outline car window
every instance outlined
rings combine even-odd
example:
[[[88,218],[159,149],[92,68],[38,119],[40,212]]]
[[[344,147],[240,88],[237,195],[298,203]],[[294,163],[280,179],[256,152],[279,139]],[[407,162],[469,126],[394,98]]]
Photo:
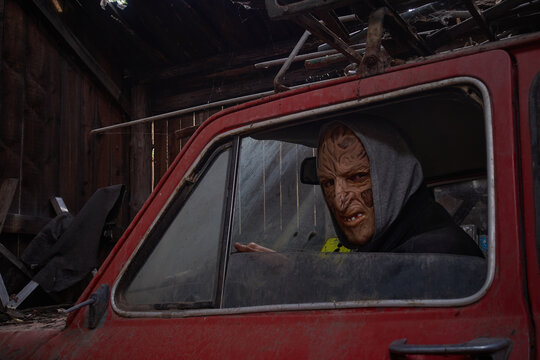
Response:
[[[336,232],[319,185],[303,184],[300,180],[300,165],[304,159],[315,155],[315,148],[276,140],[260,139],[254,137],[242,138],[238,168],[238,178],[229,263],[225,285],[224,307],[240,307],[285,304],[337,302],[390,299],[439,299],[460,298],[473,295],[486,280],[486,263],[485,258],[444,254],[418,254],[338,252],[330,253],[321,252],[327,240],[336,237]],[[487,253],[487,185],[484,177],[480,175],[474,179],[440,184],[436,182],[428,188],[457,224]],[[232,246],[235,242],[244,243],[253,242],[276,251],[279,253],[238,253]]]
[[[488,152],[485,135],[486,120],[481,99],[468,87],[459,86],[413,96],[347,112],[314,117],[297,123],[249,129],[247,133],[231,136],[230,145],[195,164],[200,170],[193,174],[159,217],[121,277],[114,297],[119,307],[128,311],[216,308],[244,308],[273,305],[323,304],[321,308],[341,306],[362,306],[362,301],[397,300],[415,306],[422,304],[411,300],[463,299],[478,294],[487,282],[490,235],[488,172]],[[320,131],[331,123],[346,117],[360,119],[369,116],[385,119],[402,134],[423,169],[423,192],[438,202],[433,209],[444,208],[454,228],[474,246],[479,255],[447,253],[441,251],[355,252],[343,245],[337,222],[330,212],[316,175],[316,154]],[[269,253],[238,252],[235,243],[248,244],[254,242],[275,252]],[[441,236],[437,229],[426,229],[432,237],[424,237],[424,243]]]
[[[184,204],[181,195],[162,217],[161,222],[149,237],[147,248],[139,253],[130,270],[134,273],[122,293],[124,303],[130,306],[147,305],[166,307],[170,305],[177,307],[200,307],[211,306],[215,299],[219,261],[219,254],[223,231],[227,194],[227,177],[230,159],[230,148],[215,156]],[[154,247],[151,240],[157,240]],[[136,270],[138,262],[143,262]]]

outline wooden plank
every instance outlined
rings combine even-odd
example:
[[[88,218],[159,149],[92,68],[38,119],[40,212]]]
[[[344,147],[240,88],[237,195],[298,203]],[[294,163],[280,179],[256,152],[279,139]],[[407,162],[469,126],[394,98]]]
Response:
[[[170,162],[174,161],[177,155],[184,146],[188,141],[190,139],[185,137],[181,138],[177,138],[173,135],[176,134],[178,130],[184,129],[195,125],[195,113],[189,113],[191,114],[186,114],[179,118],[179,121],[173,123],[173,126],[170,126],[169,131],[170,138],[174,138],[176,140],[170,142],[169,151],[169,156]],[[171,131],[174,130],[174,133]]]
[[[112,141],[111,134],[106,133],[92,136],[92,144],[91,151],[92,155],[91,159],[92,165],[92,186],[95,189],[110,185],[110,170],[111,166],[110,151]],[[93,124],[93,128],[98,127],[107,126],[113,124],[116,120],[113,115],[112,108],[110,101],[103,93],[97,94],[97,108]]]
[[[154,122],[154,156],[153,160],[154,168],[154,186],[157,185],[160,180],[166,171],[168,167],[169,163],[168,154],[168,128],[169,120],[162,120]]]
[[[151,181],[151,133],[150,124],[141,124],[132,127],[131,130],[130,179],[131,188],[130,199],[130,217],[133,218],[140,209],[150,194],[152,186]],[[147,116],[147,108],[146,91],[141,87],[134,87],[132,90],[132,115],[138,118]]]
[[[18,179],[10,178],[4,180],[0,188],[0,232],[1,234],[5,219],[10,207],[17,188],[18,183]]]
[[[58,194],[63,197],[70,208],[76,213],[79,211],[82,206],[79,202],[79,195],[77,191],[78,182],[77,182],[79,167],[79,155],[78,150],[79,144],[78,119],[80,115],[81,89],[82,83],[80,73],[69,62],[64,60],[63,63],[61,97],[62,97],[59,139],[61,139],[60,143],[59,170],[59,184],[60,190]]]
[[[20,170],[22,174],[21,181],[20,213],[37,215],[38,214],[49,215],[48,198],[52,193],[52,189],[46,189],[47,182],[43,172],[43,165],[50,154],[45,150],[52,137],[48,137],[45,115],[51,95],[47,90],[48,84],[47,68],[48,54],[52,48],[39,25],[32,18],[28,16],[25,39],[26,43],[25,66],[25,104],[23,165]]]
[[[78,109],[78,116],[72,120],[77,123],[77,131],[75,135],[78,140],[77,151],[77,157],[79,160],[76,182],[76,188],[74,190],[77,194],[77,210],[83,206],[96,190],[91,182],[91,167],[92,165],[88,158],[90,153],[91,146],[89,133],[92,128],[94,118],[97,111],[96,87],[87,76],[82,75],[80,81],[80,97]]]
[[[32,274],[31,274],[23,263],[10,251],[4,245],[0,243],[0,254],[4,256],[7,259],[21,271],[30,278],[32,278]]]
[[[121,131],[110,135],[110,168],[109,172],[110,184],[127,184],[128,180],[127,178],[129,173],[129,136],[127,131]],[[120,119],[122,119],[122,114],[119,108],[111,104],[111,116],[115,123]],[[144,136],[149,142],[150,135]]]
[[[40,214],[46,215],[49,210],[45,196],[50,196],[60,194],[60,186],[61,178],[59,177],[60,171],[61,141],[52,141],[49,139],[61,139],[61,131],[62,99],[63,95],[62,90],[63,63],[62,56],[57,48],[56,49],[48,38],[47,40],[48,44],[46,54],[43,65],[47,72],[44,81],[48,96],[42,116],[45,121],[40,130],[42,138],[46,139],[43,143],[43,156],[41,168],[41,177],[39,180],[41,187],[40,193],[44,196],[44,200],[43,204],[46,208],[41,210]]]
[[[24,215],[8,213],[6,217],[4,226],[3,231],[4,233],[17,234],[34,235],[38,234],[41,230],[52,218],[38,216]]]
[[[3,2],[2,30],[3,34],[1,53],[2,53],[1,74],[2,87],[1,96],[2,109],[0,125],[0,159],[2,159],[1,172],[3,178],[21,178],[21,160],[24,127],[25,107],[25,65],[26,35],[26,17],[17,1]],[[18,211],[19,201],[13,201],[13,205]]]

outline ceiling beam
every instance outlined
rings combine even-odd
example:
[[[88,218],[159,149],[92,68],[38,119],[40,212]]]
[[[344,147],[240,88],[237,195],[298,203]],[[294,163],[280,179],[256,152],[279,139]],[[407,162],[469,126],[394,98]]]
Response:
[[[182,76],[190,76],[200,74],[206,77],[226,72],[232,69],[248,66],[252,66],[255,72],[254,64],[266,60],[284,56],[289,54],[296,44],[299,39],[294,39],[273,44],[269,46],[244,51],[236,53],[224,53],[198,61],[188,65],[182,65],[174,66],[164,69],[158,71],[146,72],[133,75],[133,82],[139,84],[148,84],[171,79]],[[303,47],[304,50],[314,49],[321,42],[314,38],[310,38]]]

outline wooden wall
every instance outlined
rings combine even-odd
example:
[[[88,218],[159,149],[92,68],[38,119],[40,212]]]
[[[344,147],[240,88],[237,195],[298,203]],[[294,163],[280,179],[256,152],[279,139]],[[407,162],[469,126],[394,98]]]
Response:
[[[126,185],[127,189],[117,231],[118,237],[128,225],[198,125],[224,107],[217,107],[177,117],[111,131],[91,136],[89,130],[206,103],[211,99],[218,100],[271,89],[273,71],[245,78],[236,76],[234,70],[228,78],[213,80],[209,83],[192,78],[190,83],[176,77],[160,82],[139,82],[132,87],[123,77],[126,72],[111,58],[92,47],[89,52],[123,93],[121,99],[111,95],[85,61],[81,61],[80,52],[74,51],[69,42],[31,3],[14,0],[0,0],[0,81],[0,179],[15,178],[20,182],[9,212],[11,217],[17,214],[36,219],[35,225],[55,216],[49,200],[53,196],[61,196],[72,213],[77,213],[93,193],[100,187],[121,183]],[[36,227],[19,226],[14,233],[9,217],[0,236],[0,242],[11,248],[18,257],[25,245],[36,232]],[[217,95],[214,84],[215,80],[221,85]]]
[[[2,32],[0,77],[1,81],[0,108],[0,181],[6,178],[16,178],[20,182],[8,213],[36,217],[53,217],[54,213],[49,200],[51,196],[61,196],[72,213],[77,213],[93,193],[100,187],[121,183],[129,187],[130,131],[93,136],[88,134],[91,129],[121,122],[127,118],[119,105],[102,87],[58,35],[36,14],[21,7],[18,0],[0,0],[2,15],[0,19]],[[19,256],[22,249],[22,244],[31,234],[25,236],[23,232],[32,232],[27,227],[21,230],[23,235],[6,234],[10,225],[8,221],[0,240]],[[125,229],[130,219],[129,204],[130,196],[128,191],[118,225]]]

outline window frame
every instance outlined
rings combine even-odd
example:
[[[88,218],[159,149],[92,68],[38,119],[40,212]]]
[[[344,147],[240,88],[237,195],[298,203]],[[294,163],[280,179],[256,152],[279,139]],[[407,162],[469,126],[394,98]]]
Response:
[[[216,148],[216,144],[222,143],[228,139],[234,142],[233,154],[234,164],[232,168],[234,176],[229,175],[231,185],[236,187],[239,150],[239,137],[257,130],[298,120],[305,120],[318,116],[329,115],[336,112],[355,109],[380,102],[456,85],[470,85],[476,88],[481,95],[484,108],[484,125],[487,159],[486,159],[488,202],[488,242],[489,250],[487,258],[487,271],[486,280],[482,287],[474,294],[468,297],[451,299],[431,299],[419,301],[414,299],[392,300],[368,300],[316,303],[283,304],[275,305],[250,306],[235,308],[214,308],[175,310],[133,311],[123,308],[116,300],[118,285],[132,260],[162,214],[162,210],[120,272],[113,286],[111,300],[112,309],[119,315],[126,317],[146,317],[150,318],[161,317],[185,317],[285,311],[342,309],[380,307],[410,307],[417,308],[465,306],[475,302],[482,298],[488,291],[494,280],[496,261],[496,236],[495,215],[496,211],[495,194],[494,165],[493,129],[492,120],[492,106],[488,88],[481,80],[467,76],[459,76],[446,79],[413,86],[380,94],[290,114],[233,129],[223,133],[216,137],[206,145],[197,163],[193,165],[182,180],[164,208],[168,207],[169,203],[183,187],[186,181],[207,157],[208,152]],[[230,245],[230,240],[235,192],[234,191],[228,195],[228,215],[226,233],[226,239],[223,240],[222,251],[226,251]],[[223,293],[223,278],[226,273],[228,258],[227,254],[222,252],[222,262],[220,278],[220,307]]]

